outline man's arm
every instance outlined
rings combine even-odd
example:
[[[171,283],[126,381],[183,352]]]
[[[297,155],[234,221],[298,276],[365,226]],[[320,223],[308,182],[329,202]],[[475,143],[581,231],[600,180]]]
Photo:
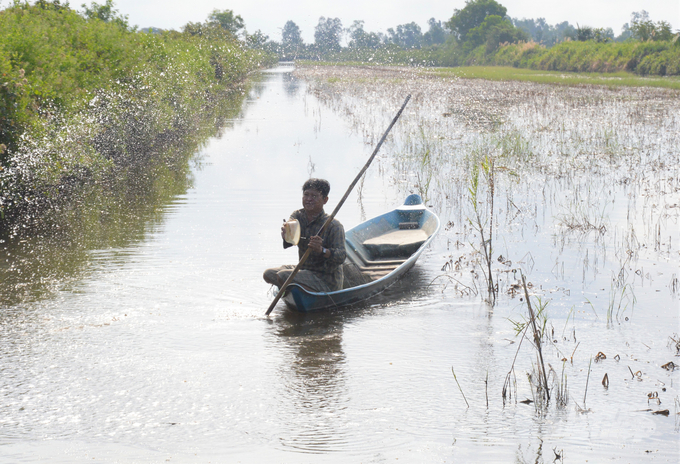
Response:
[[[339,266],[345,261],[346,257],[345,237],[344,228],[339,222],[334,220],[330,225],[325,246],[330,252],[330,256],[326,255],[326,264],[332,267]]]
[[[286,242],[285,237],[285,231],[283,225],[281,228],[281,235],[283,243],[283,248],[286,249],[293,246],[295,245]],[[298,216],[299,210],[295,211],[290,215],[289,220],[295,220],[299,221],[300,220]],[[285,219],[284,222],[286,222]]]

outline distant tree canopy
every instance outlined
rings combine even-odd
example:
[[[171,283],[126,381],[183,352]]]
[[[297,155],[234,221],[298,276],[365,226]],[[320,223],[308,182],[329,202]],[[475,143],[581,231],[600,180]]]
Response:
[[[333,51],[341,49],[340,41],[343,30],[341,20],[338,18],[330,18],[320,17],[314,33],[315,43],[318,48],[323,51]]]
[[[272,42],[259,31],[251,35],[241,33],[245,42],[252,48],[260,48],[278,53],[281,59],[318,59],[360,61],[392,60],[421,65],[452,64],[467,64],[493,62],[493,55],[505,49],[505,45],[533,41],[549,48],[566,41],[579,41],[604,43],[627,40],[654,41],[673,41],[680,49],[680,35],[674,34],[669,23],[664,21],[652,22],[645,11],[633,13],[631,23],[623,26],[623,33],[616,38],[612,29],[577,25],[573,26],[566,21],[553,25],[548,24],[544,18],[522,20],[507,16],[507,8],[495,0],[466,0],[463,8],[454,10],[453,16],[446,21],[430,18],[427,22],[428,29],[425,33],[416,22],[406,23],[387,29],[386,33],[367,31],[363,20],[355,20],[348,28],[343,28],[340,18],[320,17],[314,31],[314,44],[304,44],[299,26],[294,21],[287,21],[282,29],[281,43]],[[210,21],[202,25],[187,24],[186,30],[194,30],[206,34],[206,24],[219,24],[219,29],[239,32],[243,26],[243,21],[229,10],[222,12],[215,10]],[[538,50],[544,48],[531,44],[515,50]],[[347,39],[347,45],[341,44],[343,37]],[[507,61],[515,65],[516,61]]]
[[[214,9],[208,17],[208,24],[218,25],[237,37],[239,33],[245,26],[243,19],[240,15],[234,15],[233,11],[228,9],[226,10],[220,10]]]
[[[642,41],[671,41],[674,37],[671,25],[666,21],[660,21],[655,23],[651,20],[647,11],[643,10],[639,12],[633,12],[631,16],[631,22],[629,26],[627,25],[631,35],[633,38]]]
[[[454,10],[454,14],[446,24],[448,28],[459,41],[466,42],[468,34],[471,30],[480,26],[488,16],[498,16],[502,19],[506,18],[507,9],[503,6],[494,0],[466,0],[466,6],[460,10],[458,9]]]
[[[373,49],[378,48],[381,44],[382,40],[380,35],[376,33],[367,33],[364,29],[364,21],[355,20],[351,26],[346,31],[350,38],[348,46],[351,48],[369,48]]]
[[[594,28],[587,26],[577,26],[574,38],[579,41],[585,42],[586,41],[594,41],[600,43],[612,42],[615,39],[613,30],[610,28]]]
[[[102,5],[95,2],[92,2],[89,7],[85,4],[80,5],[84,9],[83,16],[89,19],[98,19],[105,22],[110,22],[118,25],[126,29],[129,29],[128,19],[128,15],[120,15],[118,10],[114,8],[113,0],[106,0],[105,4]],[[41,0],[36,3],[36,6],[43,8],[49,5],[54,8],[60,6],[60,2],[56,1],[50,4],[51,3]],[[68,3],[63,7],[64,8],[68,8]]]
[[[464,8],[460,10],[456,9],[454,14],[446,24],[452,34],[462,46],[463,53],[468,53],[480,46],[484,45],[486,53],[491,53],[497,49],[500,43],[514,43],[530,40],[530,35],[522,29],[517,28],[506,15],[507,9],[494,0],[467,0]]]
[[[390,27],[387,31],[390,42],[404,49],[420,48],[423,41],[423,35],[420,26],[414,22],[406,24],[398,25],[396,31]]]
[[[269,38],[268,36],[261,32],[261,30],[257,30],[255,33],[246,35],[246,45],[251,48],[258,49],[263,49]]]
[[[544,18],[536,19],[512,19],[514,25],[528,33],[535,42],[540,43],[546,46],[550,47],[568,38],[572,39],[576,39],[576,29],[566,21],[553,25],[548,24]]]
[[[432,45],[441,44],[445,43],[449,35],[445,29],[441,21],[435,20],[435,18],[430,18],[428,21],[429,29],[423,36],[423,43],[426,45]]]
[[[468,31],[465,44],[467,48],[472,49],[485,44],[486,52],[490,53],[496,50],[501,43],[516,43],[520,41],[529,41],[529,35],[522,30],[515,27],[510,20],[497,15],[488,15],[480,25]]]
[[[305,48],[300,29],[295,22],[289,20],[285,24],[282,30],[282,41],[280,50],[280,54],[285,59],[296,59],[303,54]]]
[[[282,46],[293,46],[302,45],[303,41],[300,29],[295,22],[288,20],[284,26],[282,32]]]

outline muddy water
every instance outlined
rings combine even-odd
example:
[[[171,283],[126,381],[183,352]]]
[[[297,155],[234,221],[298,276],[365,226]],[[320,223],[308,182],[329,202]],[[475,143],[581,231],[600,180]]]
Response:
[[[295,261],[295,251],[280,249],[279,224],[301,202],[299,187],[309,175],[330,179],[330,210],[372,150],[369,134],[345,111],[282,67],[267,73],[254,85],[241,114],[200,152],[189,188],[153,206],[157,215],[132,228],[133,237],[67,247],[43,238],[5,243],[5,269],[15,266],[13,286],[6,286],[0,322],[0,462],[262,462],[553,462],[558,452],[566,462],[677,462],[679,458],[678,374],[659,367],[678,358],[670,337],[678,338],[678,304],[670,282],[677,265],[677,243],[667,246],[662,256],[637,261],[640,276],[629,278],[637,303],[609,321],[606,308],[613,293],[605,257],[617,253],[610,244],[576,235],[553,234],[554,214],[547,199],[530,219],[507,229],[503,255],[517,261],[532,261],[524,269],[542,299],[550,299],[547,327],[552,339],[544,354],[558,375],[567,374],[568,404],[541,408],[520,401],[533,398],[527,375],[534,371],[535,353],[525,339],[514,366],[512,397],[504,403],[500,393],[520,343],[510,320],[520,320],[526,310],[519,298],[503,293],[493,310],[477,295],[463,294],[441,284],[444,264],[463,255],[469,238],[459,219],[462,213],[433,192],[431,203],[447,227],[405,280],[368,305],[302,317],[279,306],[271,319],[262,317],[272,295],[260,276],[265,267]],[[389,145],[338,215],[346,227],[398,205],[409,191],[419,189],[396,167],[397,147]],[[536,191],[517,188],[515,203],[530,202]],[[376,116],[377,136],[389,115]],[[57,258],[30,261],[32,254]],[[602,350],[607,359],[590,362]],[[566,192],[553,186],[555,199]],[[669,416],[650,414],[668,408]],[[601,385],[606,372],[610,387]]]

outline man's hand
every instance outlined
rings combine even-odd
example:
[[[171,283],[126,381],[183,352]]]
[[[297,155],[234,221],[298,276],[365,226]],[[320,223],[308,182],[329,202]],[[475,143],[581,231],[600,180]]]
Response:
[[[319,236],[311,236],[309,242],[308,247],[314,252],[318,254],[321,254],[323,250],[322,238]]]
[[[284,225],[282,225],[281,230],[281,236],[284,241],[285,241],[285,227],[286,219],[284,219],[283,222]]]

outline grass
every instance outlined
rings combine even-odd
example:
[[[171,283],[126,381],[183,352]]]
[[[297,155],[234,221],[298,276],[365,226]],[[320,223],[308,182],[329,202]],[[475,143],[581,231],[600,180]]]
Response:
[[[422,71],[443,78],[454,77],[472,79],[482,79],[494,81],[527,81],[545,84],[552,84],[572,86],[577,85],[603,85],[611,88],[618,87],[653,87],[680,90],[680,77],[643,77],[627,72],[605,73],[576,73],[523,69],[510,67],[488,66],[468,66],[466,67],[442,68],[427,68]]]
[[[390,64],[390,66],[405,68],[411,68],[419,72],[443,78],[453,78],[480,79],[494,81],[523,81],[546,84],[570,86],[591,85],[602,85],[610,88],[627,87],[650,87],[680,90],[680,76],[641,76],[625,71],[606,73],[553,71],[537,70],[504,66],[472,66],[450,67],[421,67],[413,68],[403,64]],[[385,64],[352,61],[340,62],[300,60],[295,63],[299,66],[366,67],[381,67]]]

